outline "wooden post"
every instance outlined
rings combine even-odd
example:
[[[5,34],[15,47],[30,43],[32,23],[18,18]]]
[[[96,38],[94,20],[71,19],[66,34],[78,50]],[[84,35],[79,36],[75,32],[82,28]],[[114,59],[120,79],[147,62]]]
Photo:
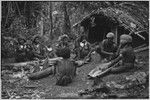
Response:
[[[115,40],[114,40],[117,45],[118,40],[117,37],[118,39],[118,26],[112,26],[111,32],[112,31],[115,35]]]
[[[49,15],[50,25],[50,29],[49,36],[51,40],[53,37],[53,27],[52,14],[52,1],[50,1],[49,4],[49,12],[48,10]]]
[[[115,42],[117,45],[118,40],[117,42],[118,38],[118,28],[119,27],[115,26]]]

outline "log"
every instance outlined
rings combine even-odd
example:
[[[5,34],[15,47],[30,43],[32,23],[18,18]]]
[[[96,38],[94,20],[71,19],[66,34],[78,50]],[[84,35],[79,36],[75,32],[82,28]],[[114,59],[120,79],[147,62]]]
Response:
[[[54,70],[52,69],[54,68],[50,67],[46,69],[41,71],[29,74],[28,77],[30,80],[36,80],[47,77],[55,72],[52,71]]]
[[[28,61],[30,62],[26,62],[14,63],[10,63],[2,64],[2,67],[6,67],[4,68],[9,67],[20,67],[27,66],[29,64],[34,64],[39,63],[39,61]],[[59,60],[63,59],[61,57],[57,57],[57,58],[48,59],[49,63],[49,64],[53,64],[54,63],[58,60]],[[46,61],[44,60],[40,61],[42,62]]]

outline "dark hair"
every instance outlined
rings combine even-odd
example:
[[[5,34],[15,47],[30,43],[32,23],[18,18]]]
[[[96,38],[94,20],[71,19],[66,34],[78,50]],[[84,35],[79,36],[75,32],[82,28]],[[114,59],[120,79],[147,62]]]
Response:
[[[70,58],[70,54],[71,52],[69,48],[67,47],[63,47],[65,48],[60,48],[56,50],[56,55],[59,57],[63,57],[65,59]]]
[[[128,46],[132,46],[133,48],[133,43],[132,42],[128,42],[127,44]]]
[[[23,38],[18,38],[18,43],[22,42],[21,41],[22,39],[25,43],[27,41]]]
[[[131,42],[129,42],[124,44],[120,47],[129,46],[133,47],[133,43]]]
[[[34,41],[37,39],[41,39],[39,38],[41,37],[37,36],[33,39],[33,43],[37,43]]]

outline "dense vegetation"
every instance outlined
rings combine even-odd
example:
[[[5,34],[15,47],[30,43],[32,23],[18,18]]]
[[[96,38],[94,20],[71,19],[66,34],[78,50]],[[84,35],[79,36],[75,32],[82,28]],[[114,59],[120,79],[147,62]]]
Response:
[[[101,8],[114,7],[120,8],[121,9],[125,9],[129,12],[137,13],[135,12],[139,11],[136,9],[132,9],[138,5],[139,9],[145,8],[144,12],[138,15],[141,21],[143,17],[143,19],[148,19],[147,16],[140,17],[141,15],[146,14],[147,10],[148,4],[147,2],[119,2],[115,1],[111,2],[106,1],[98,2],[85,2],[81,1],[75,2],[60,2],[34,1],[3,1],[2,4],[2,14],[1,21],[2,47],[2,57],[11,57],[13,56],[15,52],[14,50],[17,38],[20,36],[24,37],[27,40],[31,40],[34,35],[39,34],[43,37],[43,41],[46,45],[52,41],[57,39],[61,34],[69,34],[69,36],[74,38],[78,35],[73,31],[72,26],[94,10]],[[140,4],[145,5],[143,6],[139,6]],[[79,30],[78,33],[80,33]]]

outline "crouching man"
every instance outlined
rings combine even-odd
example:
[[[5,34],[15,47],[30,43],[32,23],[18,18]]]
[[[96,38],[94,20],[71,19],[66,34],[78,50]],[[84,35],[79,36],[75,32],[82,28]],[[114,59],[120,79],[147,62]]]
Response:
[[[114,33],[110,32],[106,35],[107,39],[104,39],[100,44],[96,51],[98,52],[96,53],[99,53],[103,61],[105,59],[108,61],[112,60],[114,55],[117,50],[117,44],[116,46],[115,42],[113,42],[115,34],[114,36]]]

